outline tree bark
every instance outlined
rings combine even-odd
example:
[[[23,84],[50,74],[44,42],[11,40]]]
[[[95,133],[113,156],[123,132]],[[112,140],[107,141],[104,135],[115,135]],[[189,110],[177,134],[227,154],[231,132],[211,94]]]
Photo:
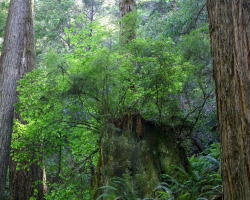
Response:
[[[122,20],[120,24],[121,39],[121,43],[127,43],[136,38],[136,19],[128,15],[128,14],[132,14],[135,10],[136,3],[135,0],[120,0],[119,3],[119,7],[120,19]]]
[[[91,0],[89,7],[90,6],[89,20],[90,22],[90,32],[88,36],[91,37],[92,37],[93,29],[92,31],[91,25],[94,19],[94,0]],[[86,50],[86,51],[90,51],[91,47],[89,45]]]
[[[35,67],[35,49],[34,40],[33,17],[33,0],[16,0],[10,2],[9,11],[2,53],[0,61],[0,127],[0,199],[3,199],[6,178],[9,159],[12,128],[13,123],[14,111],[13,105],[17,100],[16,86],[17,86],[16,81],[24,75],[28,71]],[[31,180],[24,171],[21,176],[20,171],[15,171],[16,162],[11,161],[10,170],[10,176],[11,182],[10,187],[13,193],[18,194],[19,199],[30,199],[21,195],[20,190],[24,195],[28,187],[32,187],[26,182]],[[38,173],[38,169],[32,168],[30,173],[34,175]],[[16,185],[18,181],[19,187],[16,187]],[[13,198],[13,194],[11,199],[17,199],[17,198]]]
[[[214,73],[214,78],[216,86],[217,108],[221,146],[221,160],[224,200],[247,200],[250,196],[250,2],[247,0],[207,0],[207,5],[210,25],[211,49],[213,59]]]
[[[16,98],[16,90],[18,75],[22,60],[22,56],[25,21],[27,10],[27,1],[22,0],[10,1],[9,10],[2,53],[0,60],[0,199],[3,199],[4,192],[7,172],[9,159],[12,129],[14,113],[14,105]]]
[[[90,14],[89,18],[90,22],[92,22],[94,18],[94,0],[91,0],[90,7]]]
[[[14,161],[11,156],[9,163],[9,174],[10,186],[11,200],[29,200],[34,194],[35,187],[38,191],[35,198],[39,200],[43,199],[43,186],[42,182],[43,178],[43,171],[37,162],[30,165],[27,169],[23,169],[17,170],[16,167],[19,161]],[[26,0],[26,4],[27,8],[25,20],[24,33],[22,51],[21,55],[22,59],[18,76],[18,80],[19,79],[23,78],[26,73],[32,71],[36,66],[35,46],[34,31],[34,0]],[[26,123],[21,118],[20,113],[16,113],[14,116],[15,119],[17,119],[24,124]],[[25,149],[20,150],[12,149],[13,153],[17,154],[21,151],[25,151]],[[33,156],[32,160],[36,158],[35,151],[33,149]],[[22,161],[21,165],[29,164],[27,162],[23,163]],[[16,102],[20,101],[16,95]],[[40,183],[35,183],[40,180]]]
[[[41,181],[43,180],[43,171],[40,166],[36,163],[31,164],[33,165],[28,166],[29,170],[25,169],[16,170],[17,162],[10,160],[10,164],[9,168],[10,168],[9,172],[10,182],[10,191],[11,195],[10,200],[28,200],[32,197],[34,197],[38,200],[42,200],[43,198],[43,185]],[[39,193],[35,194],[34,192],[35,187]],[[34,152],[33,158],[30,159],[32,159],[36,158],[36,156]],[[15,154],[19,151],[15,150]],[[29,164],[27,163],[20,163],[23,164]],[[40,181],[37,184],[36,181]]]

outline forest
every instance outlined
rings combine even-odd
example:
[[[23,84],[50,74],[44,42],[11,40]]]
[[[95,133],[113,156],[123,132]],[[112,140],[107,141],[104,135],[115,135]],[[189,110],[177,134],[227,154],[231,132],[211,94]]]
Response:
[[[53,0],[0,0],[0,195],[0,200],[247,200],[250,196],[250,25],[250,3],[246,0]]]

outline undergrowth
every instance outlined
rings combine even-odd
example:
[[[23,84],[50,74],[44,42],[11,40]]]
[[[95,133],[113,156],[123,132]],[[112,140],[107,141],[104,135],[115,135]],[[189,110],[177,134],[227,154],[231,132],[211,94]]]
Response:
[[[113,179],[109,186],[104,186],[100,188],[104,191],[97,199],[98,200],[150,200],[148,199],[155,200],[216,200],[221,199],[222,195],[222,184],[220,172],[220,157],[219,144],[214,144],[201,155],[194,155],[189,159],[190,165],[188,172],[183,169],[176,166],[169,166],[178,173],[178,178],[174,178],[174,177],[167,174],[162,175],[165,182],[160,183],[154,190],[154,196],[150,198],[140,198],[137,193],[136,188],[131,187],[131,185],[125,180],[127,179],[117,177]]]

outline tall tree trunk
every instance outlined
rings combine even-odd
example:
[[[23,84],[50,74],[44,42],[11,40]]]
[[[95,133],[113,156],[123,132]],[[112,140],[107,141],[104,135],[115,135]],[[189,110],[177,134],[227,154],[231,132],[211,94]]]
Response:
[[[92,21],[93,23],[94,15],[94,0],[91,0],[89,7],[90,6],[89,10],[90,9],[89,17],[90,25],[90,32],[88,36],[91,37],[92,37],[92,33],[93,31],[91,27]],[[88,46],[86,50],[87,51],[88,51],[92,48]]]
[[[222,1],[214,0],[207,0],[207,5],[209,16],[210,26],[211,48],[214,70],[214,76],[216,87],[217,107],[221,145],[221,160],[224,198],[226,200],[247,200],[250,196],[250,4],[248,0],[226,0]]]
[[[14,161],[11,157],[9,165],[9,174],[10,186],[11,200],[28,200],[34,195],[34,191],[35,187],[38,191],[38,195],[37,193],[36,198],[38,200],[43,199],[43,185],[41,182],[43,179],[43,171],[40,166],[36,163],[31,164],[28,169],[24,169],[16,170],[16,167],[19,161]],[[23,78],[26,73],[32,71],[36,66],[35,46],[34,33],[34,17],[33,13],[34,5],[34,0],[26,0],[26,4],[27,8],[24,29],[24,34],[22,50],[22,60],[18,76],[18,80],[19,79]],[[21,123],[25,124],[26,122],[22,121],[20,113],[14,114],[14,118],[18,119]],[[12,149],[15,152],[13,153],[18,155],[19,151],[25,151],[25,149],[22,150]],[[34,151],[32,159],[36,159],[35,150]],[[28,162],[23,163],[19,163],[22,165],[28,164]],[[19,101],[17,96],[15,101]],[[35,183],[40,180],[39,184]]]
[[[36,163],[34,163],[27,168],[30,170],[24,169],[16,170],[17,162],[10,160],[10,164],[9,168],[10,168],[9,172],[10,186],[11,200],[28,200],[32,197],[34,197],[38,200],[42,200],[43,198],[43,185],[41,181],[43,181],[43,171],[40,166]],[[30,159],[35,159],[36,157],[35,153],[34,153],[32,158]],[[34,189],[37,189],[38,193],[36,194],[34,193]],[[17,152],[18,154],[18,150],[14,150],[16,154]],[[20,164],[29,164],[25,162]],[[37,184],[36,181],[40,181]]]
[[[90,13],[89,17],[90,23],[91,24],[94,18],[94,0],[91,0],[90,5]],[[92,31],[93,31],[90,27],[90,32],[89,37],[93,36],[92,35]]]
[[[25,31],[24,30],[25,26],[25,22],[27,10],[27,0],[11,0],[9,8],[9,12],[6,26],[5,35],[1,58],[0,59],[0,199],[3,199],[5,185],[8,166],[10,151],[11,138],[13,121],[14,113],[14,104],[16,100],[16,89],[19,70],[22,62],[22,55]]]
[[[90,22],[92,22],[94,18],[94,0],[91,0],[90,5],[90,13],[89,18]]]
[[[121,43],[127,43],[136,38],[136,19],[128,14],[132,14],[135,10],[136,3],[135,0],[120,0],[119,3],[119,8],[120,18],[122,21],[120,24],[121,39]]]

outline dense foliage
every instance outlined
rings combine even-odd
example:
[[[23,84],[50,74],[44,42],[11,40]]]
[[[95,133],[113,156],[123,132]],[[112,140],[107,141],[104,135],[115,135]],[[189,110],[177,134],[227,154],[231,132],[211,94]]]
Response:
[[[8,2],[6,1],[0,1],[1,5],[0,3],[0,51],[2,48],[2,46],[4,34],[5,26],[7,17],[8,7]]]
[[[164,183],[159,184],[155,191],[156,196],[151,198],[164,199],[210,199],[221,193],[221,179],[219,173],[219,155],[218,144],[210,145],[218,142],[217,126],[210,54],[210,45],[205,1],[186,0],[174,1],[138,1],[137,13],[130,16],[124,21],[118,20],[116,4],[109,6],[106,1],[95,1],[95,21],[89,21],[90,1],[83,1],[84,8],[79,8],[79,1],[69,0],[42,0],[35,3],[36,33],[37,57],[39,68],[28,74],[19,83],[18,89],[20,101],[16,105],[16,111],[21,113],[22,121],[15,120],[12,143],[12,148],[21,150],[13,153],[14,158],[21,163],[18,167],[29,168],[30,163],[38,161],[41,167],[46,169],[48,191],[45,199],[90,199],[93,180],[97,166],[99,145],[98,138],[106,129],[119,129],[111,123],[125,114],[134,113],[140,113],[145,120],[153,121],[156,125],[167,126],[176,139],[177,143],[187,151],[190,165],[187,172],[183,169],[176,166],[171,168],[179,174],[176,178],[164,173]],[[125,176],[115,178],[111,185],[100,188],[107,192],[98,198],[104,198],[140,199],[135,188],[129,188],[127,183],[129,178]],[[137,18],[137,38],[127,43],[122,43],[119,32],[120,24]],[[0,9],[0,18],[6,17],[6,9]],[[0,40],[5,22],[0,21]],[[0,7],[7,8],[7,3],[1,1]],[[36,158],[32,160],[35,148]],[[103,20],[106,15],[109,22]]]

